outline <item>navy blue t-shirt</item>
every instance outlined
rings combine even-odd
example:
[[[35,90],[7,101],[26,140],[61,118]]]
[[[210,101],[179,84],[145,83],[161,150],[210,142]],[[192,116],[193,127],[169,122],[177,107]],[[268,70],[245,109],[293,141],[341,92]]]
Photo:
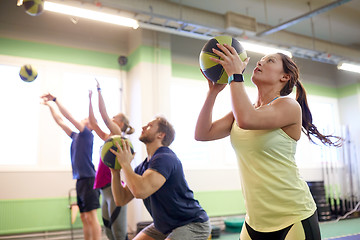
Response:
[[[93,145],[93,141],[94,137],[92,133],[89,129],[85,127],[83,131],[79,133],[72,132],[70,136],[72,138],[71,149],[71,159],[72,165],[73,179],[79,179],[84,178],[95,177],[96,172],[92,161]]]
[[[143,201],[154,221],[155,228],[164,234],[168,234],[174,229],[192,222],[206,222],[209,218],[198,202],[194,197],[193,193],[186,182],[181,162],[173,151],[167,147],[159,147],[150,160],[146,159],[138,166],[135,169],[135,173],[142,175],[147,169],[151,169],[157,171],[166,178],[166,181],[160,189]]]

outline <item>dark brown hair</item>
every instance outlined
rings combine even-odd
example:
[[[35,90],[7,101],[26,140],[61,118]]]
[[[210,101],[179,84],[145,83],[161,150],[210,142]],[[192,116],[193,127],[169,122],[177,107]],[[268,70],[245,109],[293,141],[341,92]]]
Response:
[[[165,136],[163,140],[162,141],[163,146],[164,146],[168,147],[173,141],[175,137],[175,131],[173,127],[164,117],[160,116],[156,117],[158,125],[158,132],[161,132],[165,134]]]
[[[308,105],[306,91],[299,79],[299,70],[296,64],[291,58],[284,54],[278,53],[281,57],[283,64],[283,70],[285,73],[290,75],[290,79],[282,89],[281,88],[280,95],[282,96],[286,96],[290,94],[293,90],[294,86],[296,86],[296,101],[300,104],[302,111],[302,131],[306,134],[308,138],[311,142],[315,143],[311,136],[315,136],[317,138],[325,145],[332,146],[336,146],[338,147],[342,145],[342,138],[336,136],[330,135],[324,135],[319,132],[317,128],[313,123],[312,115]],[[334,143],[331,139],[335,139]]]
[[[135,129],[131,126],[129,125],[129,121],[127,117],[123,114],[121,114],[122,119],[121,120],[124,124],[121,130],[124,133],[128,135],[129,135],[135,132]]]

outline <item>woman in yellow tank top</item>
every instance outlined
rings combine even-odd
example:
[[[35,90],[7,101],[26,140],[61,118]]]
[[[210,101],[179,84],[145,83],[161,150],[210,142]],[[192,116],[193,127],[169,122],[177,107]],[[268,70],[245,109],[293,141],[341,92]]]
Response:
[[[234,48],[226,44],[222,45],[218,44],[220,51],[212,49],[221,59],[212,58],[213,61],[222,65],[229,76],[229,84],[233,111],[217,121],[212,122],[212,111],[218,93],[224,89],[225,84],[215,84],[208,79],[209,90],[204,104],[198,118],[195,133],[195,139],[199,141],[208,141],[223,138],[229,135],[238,160],[243,194],[245,199],[246,212],[245,223],[240,235],[240,240],[256,239],[285,240],[321,239],[316,210],[316,206],[306,183],[300,176],[295,161],[296,142],[300,139],[302,130],[312,142],[313,135],[324,144],[331,146],[338,146],[340,138],[333,136],[323,136],[312,122],[312,116],[307,103],[306,92],[299,79],[299,72],[298,68],[292,59],[285,55],[280,53],[264,56],[258,63],[252,74],[252,81],[258,89],[258,95],[255,105],[251,102],[245,90],[242,74],[249,61],[249,58],[242,62]],[[287,96],[292,92],[296,85],[296,100]],[[331,142],[331,138],[336,138],[335,142]]]

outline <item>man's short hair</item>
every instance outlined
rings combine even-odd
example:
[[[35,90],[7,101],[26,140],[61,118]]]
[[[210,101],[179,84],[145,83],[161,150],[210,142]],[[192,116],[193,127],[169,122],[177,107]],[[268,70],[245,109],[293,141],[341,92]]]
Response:
[[[157,116],[156,118],[158,123],[158,132],[161,132],[165,134],[165,136],[162,141],[163,146],[164,146],[168,147],[173,141],[175,137],[175,131],[173,127],[168,121],[165,117],[161,116]]]

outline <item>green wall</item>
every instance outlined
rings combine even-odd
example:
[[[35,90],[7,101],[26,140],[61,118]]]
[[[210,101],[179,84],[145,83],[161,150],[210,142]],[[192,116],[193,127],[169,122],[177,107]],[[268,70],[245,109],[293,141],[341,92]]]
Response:
[[[62,198],[27,199],[0,200],[0,235],[17,234],[24,233],[63,230],[71,229],[70,220],[69,198]],[[240,190],[229,190],[227,191],[212,191],[196,192],[195,197],[206,211],[210,217],[218,216],[237,215],[245,213],[244,201]],[[81,228],[82,226],[81,220],[78,213],[75,223],[73,224],[73,228]],[[98,218],[101,224],[102,224],[100,208],[98,211]],[[76,199],[72,198],[70,202],[76,202]]]
[[[0,235],[23,233],[31,232],[50,231],[70,229],[70,211],[68,198],[50,198],[48,199],[24,199],[4,200],[0,200]],[[73,226],[75,228],[81,228],[82,224],[78,214],[78,216]],[[100,210],[97,214],[101,216]]]
[[[114,54],[100,52],[81,49],[60,46],[42,43],[19,40],[4,38],[0,38],[0,54],[5,55],[22,57],[38,59],[52,61],[64,62],[68,63],[85,65],[106,68],[114,69],[118,69],[119,65],[117,61],[118,55]]]
[[[42,43],[11,39],[7,38],[0,38],[0,54],[5,55],[22,57],[53,61],[91,66],[112,69],[120,69],[120,67],[117,60],[119,56],[117,54],[113,54],[101,52],[61,46]],[[123,70],[128,71],[141,62],[145,62],[163,64],[168,64],[171,53],[169,49],[160,48],[156,48],[149,46],[142,45],[129,54],[128,59],[128,63]],[[327,97],[337,98],[341,98],[357,94],[360,87],[360,83],[348,85],[344,87],[338,88],[306,83],[304,85],[308,94]],[[191,79],[204,80],[204,79],[199,69],[199,66],[189,65],[172,62],[172,76],[180,78],[187,78]],[[246,79],[245,84],[248,86],[253,86],[250,79],[250,75],[246,75],[245,78]]]
[[[220,190],[218,191],[202,191],[194,193],[195,199],[197,199],[201,205],[207,213],[209,217],[223,216],[236,215],[240,215],[245,214],[245,205],[243,196],[241,190]]]
[[[65,63],[76,64],[112,69],[120,69],[118,62],[119,55],[95,51],[60,46],[42,43],[19,40],[4,38],[0,38],[0,54],[5,55],[30,58],[52,61],[64,62]],[[171,54],[169,49],[155,49],[152,47],[143,45],[138,48],[128,56],[128,62],[124,69],[126,72],[141,62],[155,62],[155,59],[159,59],[158,63],[163,64],[169,62]]]
[[[341,98],[350,96],[358,94],[359,89],[360,87],[360,83],[356,84],[352,84],[344,87],[338,88],[319,85],[316,84],[304,83],[304,86],[308,94],[313,95],[334,98]],[[201,73],[199,66],[188,65],[184,64],[176,63],[172,62],[172,76],[180,78],[186,78],[200,80],[205,80]],[[251,75],[245,73],[245,85],[248,87],[255,87],[251,80]]]

